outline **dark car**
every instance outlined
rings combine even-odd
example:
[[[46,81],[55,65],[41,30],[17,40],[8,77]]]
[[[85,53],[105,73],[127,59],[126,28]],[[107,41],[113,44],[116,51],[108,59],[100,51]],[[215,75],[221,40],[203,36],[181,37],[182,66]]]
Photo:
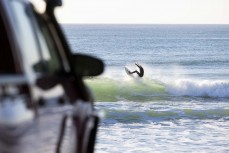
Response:
[[[83,77],[88,76],[96,76],[102,73],[104,68],[103,62],[96,58],[80,54],[73,54],[70,49],[59,24],[56,20],[54,13],[54,8],[63,4],[58,0],[36,1],[36,3],[25,0],[0,0],[0,148],[0,152],[20,152],[20,148],[31,147],[32,141],[30,144],[24,143],[20,143],[33,124],[46,115],[41,115],[42,110],[48,107],[56,107],[56,105],[61,105],[59,107],[67,106],[71,107],[66,114],[62,113],[56,125],[50,123],[49,126],[57,126],[60,127],[60,133],[57,134],[54,152],[60,152],[66,124],[67,120],[71,119],[74,131],[72,135],[73,152],[93,152],[96,132],[98,122],[98,118],[94,111],[93,104],[93,98],[89,90],[85,85],[83,81]],[[93,127],[89,129],[87,127],[89,121],[94,123]],[[51,129],[44,128],[40,131],[47,131]],[[35,139],[33,143],[39,143]],[[48,120],[52,121],[50,115]],[[39,126],[43,124],[40,120]],[[52,113],[46,111],[48,115]]]

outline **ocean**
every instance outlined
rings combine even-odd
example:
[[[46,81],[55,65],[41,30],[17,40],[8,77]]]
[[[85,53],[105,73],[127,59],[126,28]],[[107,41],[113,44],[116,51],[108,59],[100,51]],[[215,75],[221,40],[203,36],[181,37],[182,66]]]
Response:
[[[105,71],[101,76],[92,78],[85,78],[85,81],[92,90],[96,98],[95,107],[103,115],[98,132],[96,147],[96,153],[141,153],[162,152],[166,153],[171,152],[216,152],[218,153],[229,152],[229,44],[229,25],[104,25],[70,25],[62,25],[74,53],[83,53],[98,57],[103,60],[106,66]],[[144,78],[139,78],[135,76],[131,77],[127,75],[124,68],[127,67],[131,70],[138,70],[135,63],[141,64],[145,71]]]

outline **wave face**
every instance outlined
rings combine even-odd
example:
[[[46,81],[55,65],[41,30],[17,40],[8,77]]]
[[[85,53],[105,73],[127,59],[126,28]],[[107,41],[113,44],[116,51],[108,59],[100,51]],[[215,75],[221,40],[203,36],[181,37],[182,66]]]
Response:
[[[98,102],[99,101],[117,101],[121,100],[134,101],[153,101],[164,100],[169,98],[180,97],[190,97],[213,98],[229,98],[229,81],[225,80],[206,80],[184,79],[176,79],[168,80],[146,79],[148,78],[142,79],[120,79],[120,80],[104,77],[106,78],[101,78],[87,79],[86,82],[91,88],[93,91]]]
[[[117,80],[106,78],[96,78],[98,79],[94,79],[86,80],[86,83],[90,86],[94,93],[97,101],[117,101],[122,100],[137,101],[135,100],[142,101],[147,101],[151,100],[156,97],[161,97],[158,95],[162,95],[166,94],[165,88],[163,85],[156,81],[150,80]]]

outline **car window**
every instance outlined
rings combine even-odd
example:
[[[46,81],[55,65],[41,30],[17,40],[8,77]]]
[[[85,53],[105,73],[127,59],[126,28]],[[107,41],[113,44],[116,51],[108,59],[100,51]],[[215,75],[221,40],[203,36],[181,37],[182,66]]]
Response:
[[[7,31],[0,13],[0,74],[12,74],[16,73],[15,66],[15,65],[12,52],[9,41],[8,34],[7,36]]]
[[[36,29],[42,52],[42,57],[46,63],[47,69],[48,72],[51,73],[57,72],[61,70],[61,67],[57,51],[57,49],[50,33],[48,29],[47,25],[41,15],[37,14],[36,13],[36,17],[38,25],[37,29]]]
[[[18,39],[23,52],[26,59],[27,64],[29,64],[29,66],[33,66],[37,64],[41,59],[39,52],[37,41],[32,27],[26,11],[25,6],[23,3],[16,1],[11,1],[12,6],[14,11],[15,18],[14,19],[16,23],[17,36],[19,37]],[[36,70],[35,68],[34,70]]]
[[[17,25],[18,36],[24,53],[26,57],[25,57],[28,64],[32,67],[35,72],[42,73],[52,73],[57,72],[60,68],[60,63],[56,54],[54,44],[48,32],[47,28],[45,24],[42,24],[42,22],[39,18],[39,22],[34,13],[31,6],[20,1],[12,1],[11,3],[15,12],[15,17]]]

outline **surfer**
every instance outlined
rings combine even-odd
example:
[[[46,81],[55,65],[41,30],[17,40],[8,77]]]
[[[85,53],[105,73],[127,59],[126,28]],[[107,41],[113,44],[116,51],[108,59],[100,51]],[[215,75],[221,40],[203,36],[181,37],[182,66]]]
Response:
[[[132,72],[126,67],[125,68],[126,73],[129,75],[134,74],[132,73],[137,73],[139,77],[143,77],[144,73],[144,70],[142,66],[136,63],[134,64],[139,68],[140,72],[139,72],[136,70]]]

